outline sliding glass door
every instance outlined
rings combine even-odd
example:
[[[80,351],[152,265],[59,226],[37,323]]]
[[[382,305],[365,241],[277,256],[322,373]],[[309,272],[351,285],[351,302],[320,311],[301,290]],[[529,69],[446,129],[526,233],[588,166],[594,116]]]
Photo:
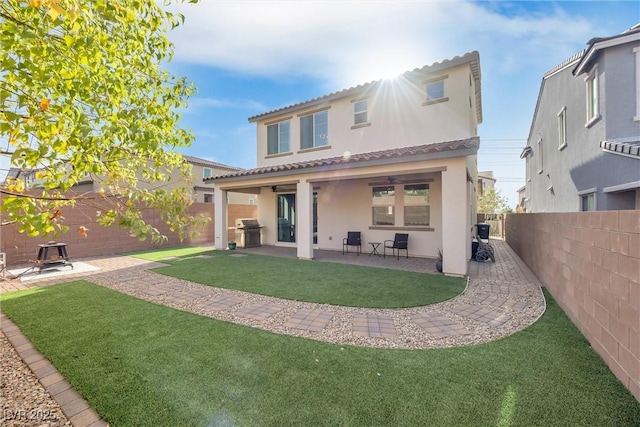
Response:
[[[277,198],[278,222],[278,242],[296,242],[295,230],[296,226],[296,194],[278,194]]]

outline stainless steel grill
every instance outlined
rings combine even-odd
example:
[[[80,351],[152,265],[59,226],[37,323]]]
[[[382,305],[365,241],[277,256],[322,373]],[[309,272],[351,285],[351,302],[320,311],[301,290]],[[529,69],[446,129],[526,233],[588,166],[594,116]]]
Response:
[[[235,232],[237,246],[243,248],[257,247],[261,246],[261,229],[263,228],[255,218],[240,218],[235,221],[236,234]]]

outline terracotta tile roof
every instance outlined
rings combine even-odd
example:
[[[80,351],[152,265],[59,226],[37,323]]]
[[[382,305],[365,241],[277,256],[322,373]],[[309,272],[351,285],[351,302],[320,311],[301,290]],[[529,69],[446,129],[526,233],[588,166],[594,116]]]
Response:
[[[219,163],[204,159],[188,155],[183,155],[184,158],[188,163],[195,164],[202,166],[219,168],[222,169],[226,169],[232,171],[240,171],[244,169]]]
[[[479,54],[476,50],[468,53],[428,65],[403,73],[402,76],[409,78],[439,71],[457,66],[463,64],[469,63],[476,83],[476,100],[478,115],[478,121],[482,123],[481,96],[481,91],[480,87],[481,81],[479,59]],[[248,122],[254,122],[303,108],[308,108],[323,103],[365,92],[374,88],[384,80],[380,79],[338,91],[325,95],[301,102],[256,115],[248,118]]]
[[[228,178],[245,177],[291,171],[321,168],[325,170],[342,165],[348,166],[356,164],[379,163],[392,162],[398,159],[408,159],[412,157],[436,158],[443,157],[454,157],[457,150],[470,150],[475,154],[479,148],[480,142],[479,137],[472,137],[467,139],[442,142],[417,146],[398,148],[366,153],[355,154],[344,156],[268,166],[234,172],[205,179],[204,182]]]

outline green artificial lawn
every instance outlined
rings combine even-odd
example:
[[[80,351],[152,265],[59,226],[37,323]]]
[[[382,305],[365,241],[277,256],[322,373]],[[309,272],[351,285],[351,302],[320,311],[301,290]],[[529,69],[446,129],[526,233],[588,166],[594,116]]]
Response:
[[[355,307],[390,308],[411,307],[427,305],[450,299],[458,295],[465,289],[466,279],[448,276],[326,262],[317,262],[227,251],[205,250],[201,248],[201,252],[190,252],[182,257],[180,251],[163,250],[161,255],[154,251],[129,254],[142,258],[167,263],[171,266],[153,269],[158,273],[210,286],[243,291],[292,300]],[[199,258],[194,255],[204,255],[209,258]],[[177,259],[164,259],[169,257],[180,257]],[[198,248],[184,248],[194,250]]]
[[[195,426],[218,425],[257,426],[311,425],[342,426],[432,425],[437,426],[637,426],[640,419],[640,405],[613,375],[548,294],[548,310],[536,324],[512,336],[486,344],[461,348],[426,350],[395,350],[349,347],[278,335],[163,307],[82,281],[1,295],[3,310],[37,347],[112,426]]]

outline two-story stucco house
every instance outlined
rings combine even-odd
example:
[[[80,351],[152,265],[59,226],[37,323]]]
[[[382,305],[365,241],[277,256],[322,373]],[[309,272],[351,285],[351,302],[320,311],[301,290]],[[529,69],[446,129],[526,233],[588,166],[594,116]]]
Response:
[[[640,24],[618,35],[590,40],[587,48],[546,73],[543,77],[527,145],[520,156],[526,160],[525,208],[527,212],[567,212],[576,211],[640,209]]]
[[[215,247],[221,249],[226,248],[226,192],[259,192],[258,220],[263,225],[262,244],[296,247],[298,258],[313,259],[314,249],[340,250],[348,231],[361,231],[363,250],[370,249],[368,243],[393,239],[395,233],[409,233],[409,256],[435,257],[440,249],[444,254],[444,272],[464,276],[471,250],[471,234],[476,215],[477,152],[479,147],[477,127],[482,121],[479,53],[473,52],[407,72],[396,78],[364,84],[248,118],[257,127],[257,168],[211,178],[215,188]]]

